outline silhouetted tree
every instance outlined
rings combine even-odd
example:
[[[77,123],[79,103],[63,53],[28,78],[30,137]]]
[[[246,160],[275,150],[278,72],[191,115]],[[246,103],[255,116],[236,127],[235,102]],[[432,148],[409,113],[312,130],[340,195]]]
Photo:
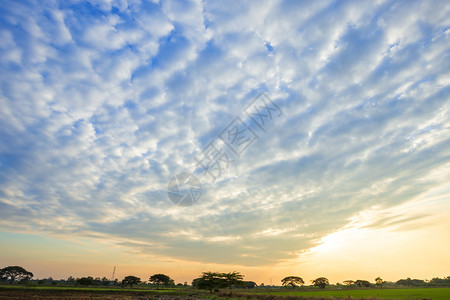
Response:
[[[104,277],[101,279],[101,282],[102,286],[106,286],[110,285],[110,282],[108,278]]]
[[[226,273],[222,273],[218,274],[219,278],[221,278],[222,279],[220,285],[220,286],[227,287],[228,287],[230,291],[230,295],[232,292],[232,288],[235,286],[242,284],[244,276],[238,272],[234,271],[235,272]]]
[[[382,287],[383,281],[381,277],[377,277],[375,280],[377,286]]]
[[[5,281],[10,281],[11,283],[15,281],[15,280],[22,281],[30,280],[33,276],[33,273],[30,272],[19,266],[9,266],[2,269],[0,269],[0,280]]]
[[[316,279],[311,281],[314,284],[312,285],[319,286],[321,288],[325,288],[325,287],[330,284],[329,283],[328,279],[324,277],[320,277]]]
[[[200,289],[206,289],[210,291],[210,293],[212,293],[214,289],[215,289],[223,285],[223,280],[220,275],[222,275],[220,273],[210,272],[202,272],[202,277],[195,279],[194,280],[192,284],[196,287]]]
[[[355,282],[352,280],[346,280],[342,282],[344,283],[344,284],[348,286],[353,285]]]
[[[122,281],[122,285],[125,286],[129,285],[130,287],[131,289],[133,285],[137,285],[138,284],[141,282],[140,278],[139,278],[135,276],[126,276]]]
[[[441,278],[435,277],[437,278],[432,278],[428,284],[428,285],[433,286],[450,286],[450,276],[449,276],[445,278]]]
[[[359,287],[370,287],[371,285],[369,281],[365,280],[357,280],[355,281],[355,285],[357,285]]]
[[[242,284],[243,287],[248,288],[254,288],[258,285],[255,282],[251,281],[243,281]]]
[[[194,280],[193,278],[192,284],[191,282],[192,287],[198,288],[198,284],[201,279],[202,278],[195,278]]]
[[[87,286],[92,285],[94,279],[92,278],[94,277],[89,276],[87,277],[78,278],[76,281],[77,284],[80,285]]]
[[[101,286],[102,285],[102,281],[101,281],[100,277],[97,277],[93,279],[93,285],[97,286]]]
[[[283,286],[289,286],[289,285],[293,287],[294,290],[297,285],[303,285],[304,283],[303,279],[299,277],[295,276],[290,276],[283,278],[281,281]]]
[[[162,285],[169,285],[173,280],[168,276],[164,274],[154,274],[149,278],[149,282],[150,282],[157,285],[157,289],[159,289],[159,286]]]
[[[67,281],[66,281],[68,285],[74,285],[75,283],[75,279],[71,276],[70,275],[67,279]]]
[[[423,280],[417,279],[406,278],[408,279],[402,279],[397,281],[396,283],[397,285],[410,286],[425,286],[426,284],[427,283]]]

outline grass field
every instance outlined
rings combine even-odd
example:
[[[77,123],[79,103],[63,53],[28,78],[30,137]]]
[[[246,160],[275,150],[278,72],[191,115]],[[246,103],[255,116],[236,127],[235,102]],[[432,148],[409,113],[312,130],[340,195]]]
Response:
[[[192,294],[196,292],[196,290],[180,289],[167,289],[155,290],[139,288],[123,288],[87,287],[56,287],[44,286],[30,287],[14,285],[0,285],[0,299],[46,299],[50,300],[57,299],[68,299],[72,300],[79,299],[109,299],[126,300],[138,299],[142,300],[151,299],[162,299],[187,298]]]
[[[92,287],[28,287],[12,285],[4,285],[0,287],[0,299],[108,299],[138,299],[142,300],[149,299],[257,299],[265,300],[298,299],[399,299],[411,300],[420,299],[446,300],[450,299],[450,288],[421,288],[387,289],[347,290],[301,291],[290,291],[283,289],[276,291],[246,290],[236,290],[231,298],[225,292],[210,295],[209,293],[190,288],[181,288],[154,290],[150,289],[136,288],[131,289]]]
[[[308,291],[281,291],[256,293],[268,295],[289,296],[319,297],[338,297],[345,298],[350,297],[358,299],[365,298],[392,299],[422,299],[445,300],[450,300],[450,288],[407,288],[405,289],[379,289],[357,290],[342,290]]]

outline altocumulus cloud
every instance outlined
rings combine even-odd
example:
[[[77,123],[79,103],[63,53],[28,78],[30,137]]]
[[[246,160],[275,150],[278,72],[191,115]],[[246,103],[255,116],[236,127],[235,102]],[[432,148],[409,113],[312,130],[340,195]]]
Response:
[[[3,230],[106,237],[146,253],[196,261],[256,265],[270,264],[295,257],[326,235],[346,225],[353,216],[374,206],[389,208],[406,202],[429,189],[443,184],[446,179],[426,176],[450,162],[450,122],[448,109],[450,90],[450,4],[446,1],[139,1],[0,1],[0,62],[1,66],[0,123],[0,225]],[[265,91],[285,112],[233,165],[233,171],[205,189],[200,202],[189,208],[174,207],[166,196],[167,183],[174,174],[192,168],[195,158],[260,91]]]

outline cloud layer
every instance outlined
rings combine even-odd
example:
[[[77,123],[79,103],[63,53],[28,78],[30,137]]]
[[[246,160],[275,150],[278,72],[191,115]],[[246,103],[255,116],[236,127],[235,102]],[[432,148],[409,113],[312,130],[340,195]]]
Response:
[[[0,5],[0,82],[0,228],[9,231],[33,231],[57,235],[94,236],[112,239],[146,253],[195,261],[248,265],[268,265],[293,258],[328,234],[346,225],[352,217],[372,207],[389,208],[406,202],[432,188],[448,182],[448,174],[438,178],[427,175],[450,163],[450,120],[449,116],[450,82],[450,5],[445,1],[259,1],[253,2],[185,1],[131,1],[46,1],[42,3],[23,1],[2,1]],[[214,182],[205,182],[202,197],[196,205],[186,208],[173,206],[167,195],[167,184],[175,174],[195,170],[195,159],[238,116],[253,126],[243,110],[262,90],[284,111],[265,131],[254,128],[258,138],[240,157],[235,157],[230,170]],[[376,226],[382,226],[389,220],[380,220]]]

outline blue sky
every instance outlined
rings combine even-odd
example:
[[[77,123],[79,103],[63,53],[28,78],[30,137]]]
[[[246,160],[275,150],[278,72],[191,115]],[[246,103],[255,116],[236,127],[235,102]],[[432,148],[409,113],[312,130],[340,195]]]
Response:
[[[450,79],[450,4],[446,1],[98,1],[0,1],[0,228],[6,238],[23,233],[57,241],[93,239],[98,242],[107,241],[161,261],[168,258],[193,263],[263,268],[295,261],[302,264],[302,255],[358,220],[359,228],[387,228],[399,235],[438,223],[448,229],[449,223],[435,218],[449,209],[450,123],[449,111]],[[195,170],[195,159],[238,116],[252,126],[243,109],[262,91],[283,111],[264,132],[255,127],[258,138],[232,165],[220,180],[204,182],[201,199],[192,207],[175,207],[167,196],[167,184],[175,174]],[[402,209],[420,200],[421,209]],[[39,243],[30,238],[31,245]]]

